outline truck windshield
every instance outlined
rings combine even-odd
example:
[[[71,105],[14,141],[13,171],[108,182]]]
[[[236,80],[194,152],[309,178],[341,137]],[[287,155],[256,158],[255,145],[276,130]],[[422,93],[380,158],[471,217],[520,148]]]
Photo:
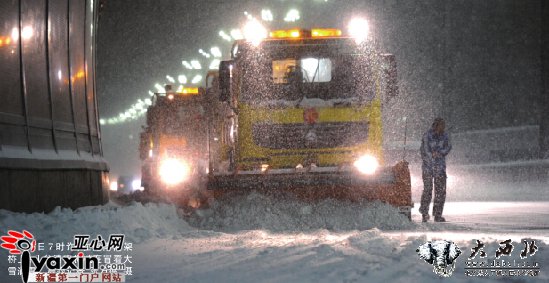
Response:
[[[289,59],[275,60],[272,61],[272,72],[273,84],[290,84],[295,82],[291,81],[296,79],[295,83],[316,83],[330,82],[332,79],[332,62],[330,58],[303,58],[299,60],[288,58]]]
[[[181,106],[176,108],[170,109],[166,113],[165,123],[164,127],[165,127],[166,134],[174,135],[178,135],[201,132],[204,128],[204,111],[201,106],[193,107]]]
[[[371,63],[365,55],[347,54],[338,54],[334,52],[323,52],[317,48],[309,50],[302,48],[297,52],[282,52],[281,50],[252,54],[243,60],[242,75],[242,100],[247,101],[287,100],[291,101],[309,98],[315,98],[327,100],[355,98],[368,101],[375,97]]]
[[[171,100],[161,96],[157,102],[156,110],[162,113],[159,120],[155,121],[159,126],[163,128],[164,133],[168,135],[185,135],[189,133],[196,133],[204,131],[205,117],[204,119],[205,111],[198,98],[185,99],[176,97],[175,99]]]

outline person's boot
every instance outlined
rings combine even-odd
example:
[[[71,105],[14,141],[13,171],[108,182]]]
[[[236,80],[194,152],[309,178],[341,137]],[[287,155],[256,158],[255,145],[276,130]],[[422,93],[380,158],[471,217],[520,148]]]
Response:
[[[422,222],[427,222],[430,218],[429,214],[422,214]]]
[[[435,216],[434,221],[437,222],[446,222],[445,218],[441,216]]]

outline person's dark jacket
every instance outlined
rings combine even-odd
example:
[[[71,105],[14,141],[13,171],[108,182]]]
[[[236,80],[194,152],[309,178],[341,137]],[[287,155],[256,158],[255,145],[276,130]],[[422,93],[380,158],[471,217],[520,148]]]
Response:
[[[452,148],[448,134],[445,132],[440,135],[436,134],[433,129],[429,129],[423,136],[420,150],[423,162],[422,165],[422,169],[424,173],[431,175],[434,177],[439,177],[446,176],[446,165],[445,158]]]

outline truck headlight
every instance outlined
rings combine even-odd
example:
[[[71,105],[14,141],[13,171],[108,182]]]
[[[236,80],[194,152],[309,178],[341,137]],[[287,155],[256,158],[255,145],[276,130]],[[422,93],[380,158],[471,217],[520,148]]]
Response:
[[[266,38],[268,33],[267,32],[266,28],[258,21],[256,19],[252,19],[247,22],[243,29],[243,33],[244,37],[247,41],[251,43],[255,46],[259,46],[260,43]]]
[[[359,44],[363,42],[368,39],[369,33],[369,27],[368,23],[365,19],[359,18],[355,18],[350,21],[348,28],[350,36],[354,38],[356,43]]]
[[[175,185],[180,183],[184,181],[189,177],[190,173],[190,167],[185,161],[173,158],[169,158],[162,161],[158,171],[162,181],[169,185]]]
[[[358,171],[364,174],[368,174],[369,175],[374,174],[377,169],[379,165],[379,164],[376,158],[370,155],[363,155],[358,159],[354,162],[354,166],[356,167]]]

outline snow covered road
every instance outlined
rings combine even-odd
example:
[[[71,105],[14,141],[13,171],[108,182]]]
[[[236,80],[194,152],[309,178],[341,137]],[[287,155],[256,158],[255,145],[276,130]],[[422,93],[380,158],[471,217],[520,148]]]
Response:
[[[132,261],[132,275],[127,277],[127,282],[381,282],[440,282],[439,277],[432,272],[432,267],[417,256],[416,249],[429,240],[450,240],[455,242],[463,252],[457,261],[455,273],[446,282],[500,282],[504,281],[527,282],[534,280],[541,282],[549,281],[549,202],[523,202],[519,203],[501,202],[448,202],[445,210],[449,223],[419,223],[419,215],[414,210],[413,223],[408,223],[391,208],[381,204],[362,209],[346,204],[327,202],[316,205],[306,205],[299,203],[272,204],[261,196],[253,196],[234,209],[234,204],[219,208],[212,214],[205,213],[200,217],[182,217],[174,206],[163,204],[133,204],[123,207],[111,203],[100,207],[87,207],[76,210],[60,209],[48,214],[23,214],[0,211],[0,228],[3,234],[9,229],[31,231],[39,242],[71,241],[74,234],[107,235],[113,233],[124,233],[128,241],[133,242]],[[496,277],[480,278],[465,276],[465,263],[478,238],[485,244],[486,260],[493,260],[501,241],[511,239],[515,247],[509,259],[520,260],[519,254],[523,247],[522,239],[534,239],[539,250],[525,260],[539,262],[540,272],[537,277]],[[0,282],[21,282],[18,277],[8,275],[7,252],[2,249],[0,263]],[[325,225],[329,230],[319,228]]]
[[[446,202],[444,210],[444,215],[449,223],[439,224],[441,223],[433,224],[448,230],[468,230],[473,232],[478,231],[485,233],[499,233],[522,234],[529,236],[549,236],[549,202]],[[417,222],[421,222],[421,216],[418,211],[419,205],[417,202],[413,212],[413,221]]]
[[[507,278],[475,278],[465,276],[464,263],[477,238],[485,243],[487,253],[492,254],[500,247],[498,243],[511,238],[518,246],[524,238],[537,238],[540,250],[536,257],[542,266],[549,260],[548,235],[549,203],[503,203],[478,202],[474,203],[447,203],[448,220],[452,223],[415,223],[411,226],[402,225],[403,230],[390,228],[382,231],[376,228],[366,230],[338,231],[317,230],[304,232],[294,231],[271,232],[264,230],[239,231],[228,233],[199,230],[189,238],[178,240],[155,241],[143,249],[143,257],[147,258],[144,266],[151,266],[159,262],[165,262],[159,273],[168,278],[180,278],[185,282],[383,282],[438,282],[440,278],[431,272],[432,268],[419,259],[415,251],[418,246],[430,240],[452,240],[462,248],[463,254],[454,275],[448,280],[453,282],[501,281]],[[140,282],[147,282],[158,277],[149,274],[135,277]],[[544,268],[537,280],[547,280],[549,268]],[[419,221],[419,215],[415,214],[414,221]],[[529,281],[533,278],[520,278]],[[151,272],[157,271],[151,267]]]

